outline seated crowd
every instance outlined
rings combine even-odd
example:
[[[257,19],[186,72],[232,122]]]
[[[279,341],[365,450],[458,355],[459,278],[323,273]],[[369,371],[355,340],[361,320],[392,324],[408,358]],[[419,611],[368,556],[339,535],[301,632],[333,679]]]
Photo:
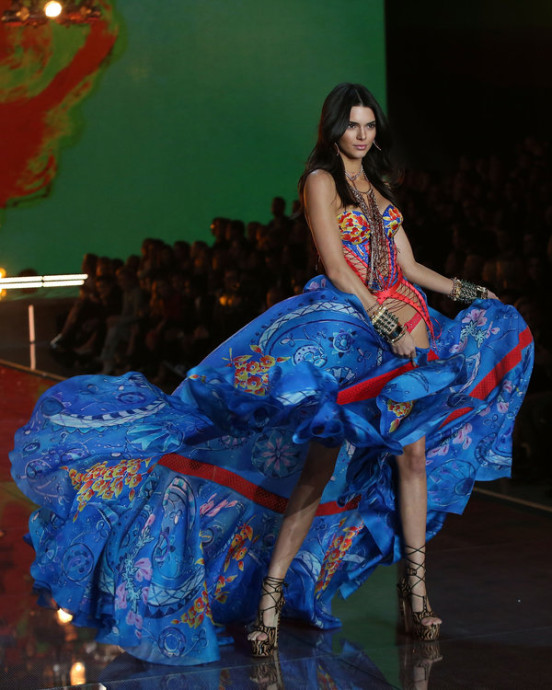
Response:
[[[131,255],[125,261],[86,254],[81,271],[89,276],[51,347],[66,364],[82,371],[99,371],[107,375],[137,368],[160,384],[184,375],[187,369],[200,361],[210,350],[268,307],[302,290],[304,283],[315,271],[316,256],[304,218],[299,215],[293,220],[285,215],[285,201],[278,197],[273,200],[273,219],[266,225],[251,221],[247,226],[240,220],[215,218],[210,226],[214,243],[177,241],[171,246],[161,240],[149,238],[142,242],[141,256]]]
[[[212,245],[203,241],[167,243],[151,237],[143,241],[140,256],[132,255],[125,260],[86,255],[81,268],[89,277],[51,345],[57,356],[74,369],[112,374],[137,369],[168,390],[218,344],[270,306],[302,290],[304,283],[321,270],[308,228],[296,201],[289,217],[285,213],[285,201],[277,196],[272,203],[272,219],[266,224],[216,217],[211,223]],[[546,421],[552,402],[552,350],[545,283],[548,271],[552,270],[552,181],[548,146],[528,137],[507,160],[494,155],[478,158],[462,157],[456,170],[448,174],[408,171],[398,192],[406,228],[417,259],[439,271],[490,286],[503,301],[516,305],[530,326],[536,342],[536,365],[527,401],[518,424],[523,439],[533,439],[521,453],[532,461],[533,447],[545,447]],[[443,313],[452,315],[457,305],[443,296],[432,295],[429,302]]]

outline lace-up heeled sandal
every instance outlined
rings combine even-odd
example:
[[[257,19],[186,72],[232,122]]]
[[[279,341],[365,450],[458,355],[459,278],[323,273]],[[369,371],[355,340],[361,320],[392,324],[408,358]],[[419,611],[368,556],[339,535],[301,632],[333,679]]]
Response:
[[[415,638],[424,641],[438,640],[440,629],[440,623],[433,623],[429,625],[424,625],[422,620],[437,616],[428,606],[428,599],[426,595],[418,594],[412,590],[420,583],[425,583],[425,545],[419,548],[412,547],[405,545],[405,552],[404,557],[407,564],[404,575],[397,584],[400,614],[405,632]],[[420,611],[413,611],[412,601],[414,597],[422,600],[422,606]],[[416,553],[421,554],[423,558],[422,563],[417,563],[412,558]],[[422,575],[418,574],[421,569]]]
[[[273,604],[259,609],[256,620],[249,630],[250,634],[256,632],[262,633],[267,637],[264,639],[249,639],[253,656],[258,657],[268,657],[278,646],[278,633],[280,613],[285,603],[283,589],[285,583],[283,579],[268,576],[263,579],[261,594],[261,599],[264,595],[272,600]],[[267,611],[274,610],[275,622],[275,626],[267,626],[264,622],[264,617]]]

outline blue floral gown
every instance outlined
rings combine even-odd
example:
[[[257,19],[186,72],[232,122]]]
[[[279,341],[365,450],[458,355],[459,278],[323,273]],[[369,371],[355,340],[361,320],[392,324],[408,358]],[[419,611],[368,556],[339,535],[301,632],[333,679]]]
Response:
[[[12,458],[13,476],[20,489],[40,507],[31,516],[29,537],[37,554],[31,571],[42,600],[70,610],[77,625],[96,626],[100,642],[118,644],[140,659],[175,665],[203,663],[218,659],[219,634],[227,623],[247,622],[254,617],[260,588],[288,500],[302,467],[310,440],[341,448],[333,477],[326,488],[311,529],[289,571],[284,614],[327,630],[340,624],[331,612],[331,601],[337,590],[346,597],[362,584],[377,565],[395,563],[401,553],[394,456],[407,444],[426,436],[428,492],[427,539],[438,533],[448,512],[462,513],[475,481],[507,476],[510,472],[512,427],[528,384],[533,356],[531,333],[516,310],[495,300],[477,301],[452,320],[428,308],[423,294],[405,281],[396,262],[394,235],[402,219],[396,208],[390,205],[383,216],[389,263],[386,288],[415,306],[433,334],[430,349],[419,349],[416,364],[395,356],[386,342],[376,334],[357,297],[338,291],[324,275],[308,282],[303,293],[269,309],[213,351],[169,396],[135,372],[120,377],[78,376],[54,386],[40,398],[30,422],[17,432]],[[346,259],[360,273],[369,261],[370,227],[360,211],[349,211],[338,216]]]

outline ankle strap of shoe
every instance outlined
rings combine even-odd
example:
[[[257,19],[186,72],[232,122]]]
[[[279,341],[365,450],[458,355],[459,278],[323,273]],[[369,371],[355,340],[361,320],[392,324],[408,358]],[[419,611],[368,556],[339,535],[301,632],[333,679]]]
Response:
[[[424,544],[420,547],[414,547],[405,544],[403,556],[406,563],[406,575],[410,577],[415,577],[420,580],[424,580],[425,568],[426,545]],[[421,562],[418,562],[411,557],[419,553],[422,557]],[[424,573],[420,576],[418,572],[421,568]]]
[[[263,580],[263,586],[267,586],[271,588],[274,592],[278,592],[282,590],[282,589],[286,584],[283,578],[275,578],[270,576],[266,576]]]

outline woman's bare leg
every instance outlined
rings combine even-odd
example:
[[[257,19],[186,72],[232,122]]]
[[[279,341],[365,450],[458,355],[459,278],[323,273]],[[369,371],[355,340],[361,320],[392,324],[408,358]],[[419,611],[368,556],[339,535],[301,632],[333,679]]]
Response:
[[[403,454],[396,457],[399,473],[399,504],[404,545],[411,548],[405,552],[410,562],[408,565],[416,570],[416,575],[408,579],[414,594],[421,595],[412,597],[412,610],[417,611],[423,610],[423,601],[421,597],[426,596],[424,553],[415,549],[425,549],[427,510],[427,489],[425,443],[425,437],[405,447]],[[437,617],[433,616],[422,619],[423,625],[439,624],[442,620]]]
[[[267,575],[273,578],[284,578],[293,559],[299,550],[311,526],[323,492],[326,485],[332,476],[340,447],[328,448],[316,442],[311,442],[303,470],[289,500],[284,517],[272,555]],[[274,626],[274,609],[268,609],[264,615],[264,624],[270,627]],[[273,606],[274,600],[266,595],[261,597],[259,604],[259,610]],[[265,634],[259,631],[254,631],[247,638],[251,640],[267,638]]]
[[[425,442],[425,437],[403,448],[403,454],[396,457],[399,473],[399,505],[407,569],[417,574],[409,576],[409,584],[412,588],[412,594],[420,595],[411,597],[412,611],[423,611],[423,601],[422,597],[426,596],[425,577],[425,555],[427,508],[427,488]],[[417,347],[428,348],[430,344],[426,325],[422,319],[411,333]],[[402,324],[406,322],[416,313],[410,305],[404,305],[396,312]],[[428,626],[442,622],[436,615],[422,618],[422,624]],[[427,606],[430,611],[429,603],[427,599]]]

